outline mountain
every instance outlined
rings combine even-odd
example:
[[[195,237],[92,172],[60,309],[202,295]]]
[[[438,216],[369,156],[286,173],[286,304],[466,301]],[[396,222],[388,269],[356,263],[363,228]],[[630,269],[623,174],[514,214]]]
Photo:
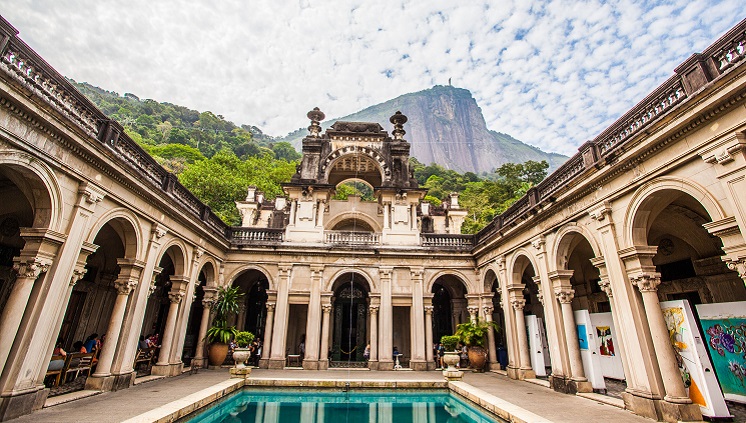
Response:
[[[405,126],[406,133],[405,138],[412,144],[411,155],[422,163],[437,163],[447,168],[462,172],[470,171],[475,173],[490,172],[503,164],[511,162],[520,163],[530,160],[538,161],[545,160],[550,164],[550,169],[557,169],[568,157],[554,153],[546,153],[535,147],[526,144],[508,135],[488,129],[480,108],[468,90],[449,86],[436,86],[429,89],[404,95],[344,117],[323,121],[322,126],[326,129],[336,121],[355,121],[378,122],[390,132],[393,128],[388,119],[397,109],[407,116],[409,120]],[[277,141],[288,141],[299,150],[302,139],[308,133],[306,129],[300,129]]]

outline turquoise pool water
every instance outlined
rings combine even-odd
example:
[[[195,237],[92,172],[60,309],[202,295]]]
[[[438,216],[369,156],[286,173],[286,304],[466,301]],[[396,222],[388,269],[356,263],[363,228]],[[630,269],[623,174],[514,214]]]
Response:
[[[455,395],[446,390],[413,391],[409,390],[384,391],[380,390],[352,390],[348,392],[333,390],[290,389],[282,390],[260,390],[252,389],[238,392],[186,418],[183,422],[197,423],[238,422],[263,423],[284,423],[288,422],[319,423],[325,422],[332,423],[346,422],[363,423],[405,423],[409,422],[424,423],[488,423],[502,422],[465,402]]]

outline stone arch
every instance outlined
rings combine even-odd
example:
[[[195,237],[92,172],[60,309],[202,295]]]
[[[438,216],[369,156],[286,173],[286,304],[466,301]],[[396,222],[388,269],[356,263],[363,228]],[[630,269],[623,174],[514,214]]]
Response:
[[[174,267],[174,275],[187,275],[187,268],[186,263],[188,262],[187,257],[187,247],[184,241],[178,238],[173,238],[162,246],[159,256],[159,263],[163,258],[163,256],[168,255],[172,262]]]
[[[236,269],[225,279],[226,283],[223,285],[226,287],[231,287],[238,277],[239,277],[244,273],[248,271],[255,270],[262,273],[267,277],[267,281],[269,286],[268,290],[276,290],[277,288],[276,282],[274,281],[273,274],[265,267],[261,265],[253,264],[246,264]]]
[[[713,222],[725,218],[725,212],[712,194],[702,186],[692,181],[674,177],[661,177],[647,183],[640,187],[633,195],[625,214],[624,223],[624,238],[625,246],[647,245],[647,233],[652,223],[661,211],[682,194],[688,194],[704,208]]]
[[[123,208],[116,208],[106,212],[95,222],[86,238],[88,242],[93,243],[96,236],[106,224],[110,225],[120,237],[124,245],[125,253],[125,257],[130,258],[137,258],[144,261],[144,249],[141,240],[144,239],[143,232],[143,227],[141,221],[134,213],[127,209]]]
[[[468,277],[465,276],[462,272],[455,270],[440,270],[431,277],[428,282],[424,287],[424,292],[431,292],[436,281],[443,276],[452,276],[460,280],[463,285],[465,289],[465,294],[472,294],[477,293],[475,288]]]
[[[360,212],[352,211],[347,211],[337,215],[333,218],[326,222],[325,226],[325,230],[331,230],[337,225],[347,220],[357,219],[363,222],[372,228],[374,232],[379,233],[383,230],[379,222],[374,219],[370,216],[366,214]]]
[[[484,275],[482,282],[483,293],[488,293],[492,292],[493,286],[501,289],[502,285],[498,276],[498,271],[494,268],[494,264],[490,264],[482,270]]]
[[[601,257],[602,253],[597,241],[587,229],[574,223],[570,223],[563,226],[557,231],[550,257],[554,257],[554,261],[550,260],[557,267],[552,270],[559,270],[566,269],[569,257],[578,242],[580,237],[584,238],[591,246],[595,257]]]
[[[217,262],[214,257],[209,256],[205,256],[199,263],[197,267],[198,269],[198,273],[204,273],[206,280],[206,286],[211,287],[217,287],[218,279],[218,270]]]
[[[390,168],[385,159],[379,152],[371,148],[363,146],[352,145],[340,148],[334,151],[327,156],[322,166],[322,171],[326,181],[335,185],[339,182],[349,178],[344,178],[337,181],[331,179],[333,170],[337,164],[346,159],[351,159],[360,158],[375,165],[376,171],[375,179],[371,180],[357,176],[359,180],[362,179],[374,186],[381,186],[388,178],[391,172]],[[372,177],[373,172],[369,172],[368,177]],[[357,166],[361,163],[358,161]]]
[[[62,192],[59,181],[52,169],[37,158],[23,152],[8,150],[0,152],[0,173],[12,181],[22,192],[34,210],[34,220],[32,228],[47,228],[61,232],[65,230],[60,227],[62,220],[61,215],[64,208]],[[2,172],[5,165],[11,168],[15,172]]]
[[[511,284],[520,284],[522,279],[522,275],[529,265],[533,268],[535,275],[538,271],[538,268],[535,257],[530,252],[523,248],[521,248],[515,252],[512,256],[508,266],[508,272],[510,276],[510,280],[506,283]]]
[[[365,271],[361,269],[355,268],[342,268],[334,273],[326,282],[324,288],[325,291],[334,291],[336,282],[339,278],[345,274],[349,273],[353,273],[362,277],[362,279],[365,283],[368,293],[377,292],[377,286],[373,282],[373,278]]]

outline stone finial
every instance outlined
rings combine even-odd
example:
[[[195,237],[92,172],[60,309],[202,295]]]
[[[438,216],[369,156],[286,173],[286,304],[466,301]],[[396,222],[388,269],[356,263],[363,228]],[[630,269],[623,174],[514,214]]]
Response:
[[[317,107],[307,113],[307,117],[311,120],[311,124],[308,128],[311,137],[319,138],[322,129],[319,123],[325,118],[325,114]]]
[[[390,121],[394,125],[394,129],[392,132],[394,139],[398,140],[402,140],[406,132],[403,128],[403,125],[407,122],[408,118],[403,114],[399,110],[393,115],[391,116]]]

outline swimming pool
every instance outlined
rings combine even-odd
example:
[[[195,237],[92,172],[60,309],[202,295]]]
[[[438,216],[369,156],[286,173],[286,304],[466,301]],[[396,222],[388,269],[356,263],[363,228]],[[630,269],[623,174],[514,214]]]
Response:
[[[338,390],[300,389],[291,388],[280,390],[257,389],[253,388],[237,392],[212,405],[181,420],[181,422],[200,423],[234,422],[269,423],[299,422],[306,423],[340,422],[401,423],[411,422],[424,423],[494,423],[503,421],[474,407],[456,395],[442,389],[426,390],[388,390],[354,389],[346,392]]]

